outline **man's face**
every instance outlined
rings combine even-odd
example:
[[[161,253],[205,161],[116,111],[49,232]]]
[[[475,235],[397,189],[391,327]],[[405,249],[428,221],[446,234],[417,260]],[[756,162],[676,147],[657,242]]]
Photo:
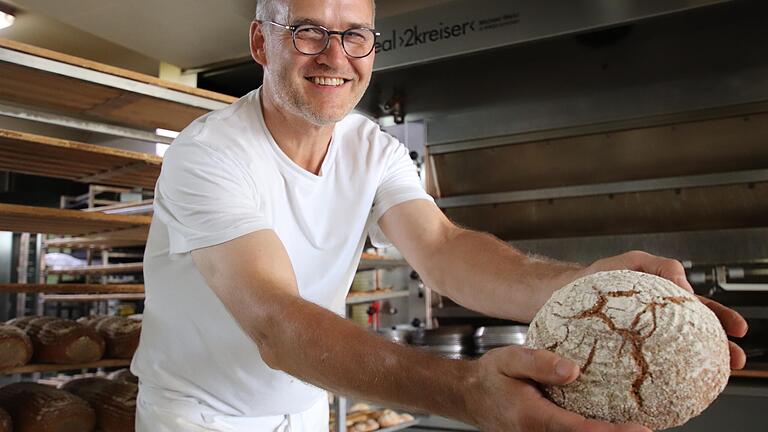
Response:
[[[261,29],[265,34],[265,43],[264,86],[277,106],[316,125],[328,125],[339,121],[355,107],[362,97],[370,81],[374,57],[373,53],[367,57],[358,59],[347,56],[342,48],[340,37],[336,35],[332,36],[328,48],[319,55],[304,55],[294,48],[290,32],[264,22]],[[276,22],[289,25],[308,24],[322,25],[330,30],[343,31],[350,28],[363,27],[373,28],[373,13],[371,0],[282,0],[277,16],[270,18]]]

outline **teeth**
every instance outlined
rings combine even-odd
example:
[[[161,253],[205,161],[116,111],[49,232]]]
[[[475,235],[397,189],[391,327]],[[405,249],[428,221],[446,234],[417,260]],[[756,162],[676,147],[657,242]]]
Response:
[[[344,84],[344,80],[340,78],[324,77],[312,77],[312,82],[318,85],[331,86],[339,86]]]

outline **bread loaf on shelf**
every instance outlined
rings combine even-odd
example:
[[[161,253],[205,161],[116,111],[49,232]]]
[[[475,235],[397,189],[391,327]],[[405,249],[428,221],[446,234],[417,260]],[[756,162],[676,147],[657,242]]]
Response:
[[[401,416],[394,411],[389,409],[383,411],[376,419],[382,428],[387,428],[392,427],[402,423]]]
[[[378,422],[372,419],[367,420],[355,423],[353,426],[348,426],[347,431],[350,432],[370,432],[378,430],[381,427]]]
[[[0,432],[13,432],[12,420],[10,414],[4,409],[0,408]]]
[[[106,340],[106,352],[105,357],[110,358],[132,358],[138,346],[141,329],[141,322],[120,316],[95,315],[97,316],[83,317],[77,321],[95,330]]]
[[[128,382],[136,384],[139,382],[138,377],[133,374],[130,369],[120,369],[113,372],[107,375],[107,378],[111,380]]]
[[[34,348],[33,353],[34,361],[40,363],[75,364],[93,362],[101,359],[105,350],[105,341],[95,330],[71,320],[44,316],[30,316],[11,320],[7,323],[24,330],[31,340]]]
[[[92,432],[95,427],[95,412],[86,401],[66,391],[31,382],[21,382],[8,385],[0,388],[0,406],[10,414],[15,432]]]
[[[139,387],[133,383],[114,381],[104,378],[95,377],[76,379],[65,384],[62,389],[70,392],[86,400],[95,411],[97,428],[101,432],[135,432],[136,399]]]
[[[17,327],[0,323],[0,370],[26,365],[31,359],[33,351],[32,342],[25,332]]]

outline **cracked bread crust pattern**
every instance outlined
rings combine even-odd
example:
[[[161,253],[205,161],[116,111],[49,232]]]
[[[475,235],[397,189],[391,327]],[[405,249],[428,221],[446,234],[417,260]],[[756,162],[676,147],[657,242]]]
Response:
[[[543,392],[557,405],[585,416],[615,423],[636,422],[655,430],[678,426],[702,412],[724,389],[730,374],[730,361],[727,338],[717,317],[693,295],[667,280],[653,275],[626,270],[591,274],[557,291],[537,314],[531,324],[526,345],[532,348],[547,349],[572,360],[582,367],[578,380],[565,386],[543,386]]]

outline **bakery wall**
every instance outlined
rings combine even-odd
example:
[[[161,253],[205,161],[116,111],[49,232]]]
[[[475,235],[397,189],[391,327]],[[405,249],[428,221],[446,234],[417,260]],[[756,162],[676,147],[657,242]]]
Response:
[[[492,232],[526,251],[584,263],[630,249],[640,249],[685,260],[704,262],[743,262],[768,257],[768,212],[760,203],[766,201],[764,183],[747,181],[727,188],[677,190],[628,197],[596,192],[600,197],[571,201],[550,199],[551,208],[562,208],[546,214],[548,204],[514,203],[482,195],[532,191],[548,187],[595,185],[607,182],[768,169],[768,157],[763,153],[765,138],[764,119],[759,114],[768,108],[768,56],[762,55],[768,42],[764,17],[768,15],[768,3],[752,1],[727,3],[574,36],[565,36],[397,70],[376,73],[361,106],[375,114],[384,103],[400,100],[404,106],[406,122],[426,122],[428,148],[432,157],[431,188],[448,215],[464,225]],[[613,162],[619,157],[646,161],[629,173]],[[627,131],[622,142],[599,134],[609,126]],[[712,131],[731,129],[714,140]],[[634,218],[643,211],[660,217]],[[526,173],[516,172],[525,156]],[[582,171],[574,175],[573,163],[581,163]],[[490,199],[480,206],[477,197]],[[664,210],[679,207],[678,213]]]
[[[768,36],[763,29],[768,7],[764,2],[735,2],[638,22],[624,26],[577,35],[559,37],[401,69],[376,73],[361,106],[373,112],[378,112],[378,105],[398,95],[405,101],[406,120],[426,119],[428,124],[428,141],[430,145],[538,130],[542,130],[657,114],[728,105],[767,99],[768,85],[764,78],[768,69],[768,58],[762,55]]]

